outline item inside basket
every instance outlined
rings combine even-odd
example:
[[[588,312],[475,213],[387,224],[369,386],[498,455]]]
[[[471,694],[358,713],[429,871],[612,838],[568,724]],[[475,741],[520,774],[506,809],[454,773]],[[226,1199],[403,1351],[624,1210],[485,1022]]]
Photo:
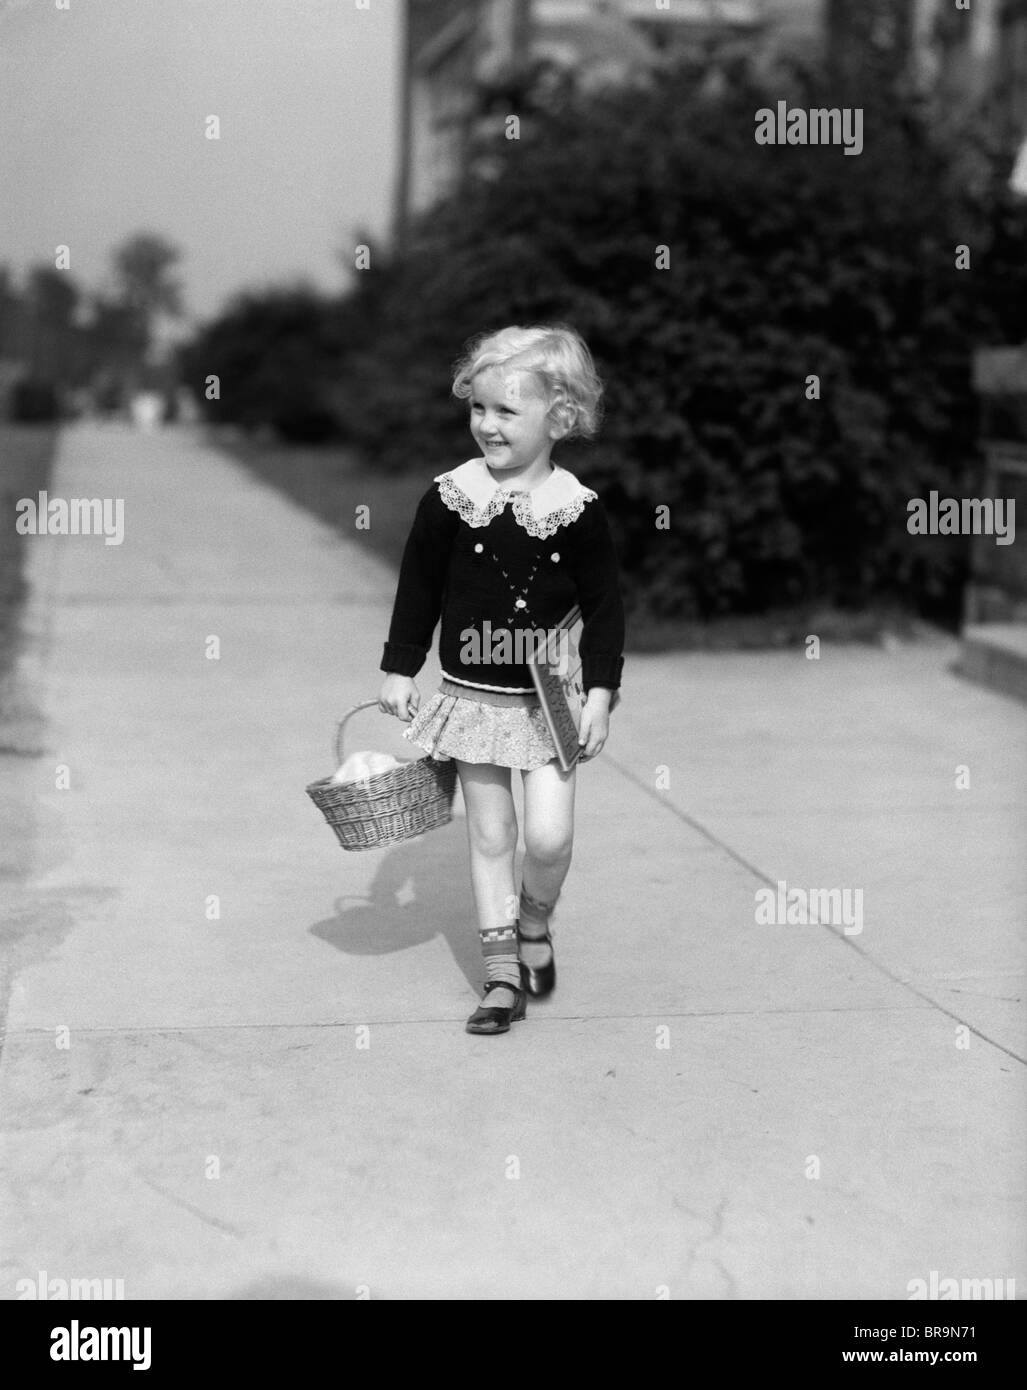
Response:
[[[400,766],[399,760],[390,754],[368,750],[361,750],[350,754],[331,779],[335,783],[358,782]]]

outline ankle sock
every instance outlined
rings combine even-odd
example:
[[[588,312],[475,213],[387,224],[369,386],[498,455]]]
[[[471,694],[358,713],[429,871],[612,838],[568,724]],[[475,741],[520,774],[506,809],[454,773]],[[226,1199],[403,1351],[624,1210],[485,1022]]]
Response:
[[[543,903],[529,894],[522,885],[520,896],[519,915],[521,937],[520,958],[529,967],[537,969],[548,964],[552,954],[551,947],[543,939],[549,930],[549,917],[555,905],[556,899],[551,903]]]
[[[487,983],[497,981],[515,987],[520,987],[520,973],[517,937],[517,923],[513,922],[497,928],[491,928],[480,933]],[[482,997],[482,1004],[486,1007],[511,1007],[514,1001],[513,992],[497,989]]]

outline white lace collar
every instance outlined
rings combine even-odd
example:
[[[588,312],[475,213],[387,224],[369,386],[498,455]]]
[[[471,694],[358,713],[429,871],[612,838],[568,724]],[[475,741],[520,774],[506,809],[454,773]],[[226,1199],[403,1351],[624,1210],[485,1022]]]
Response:
[[[504,488],[494,480],[483,458],[476,458],[436,477],[443,502],[470,526],[477,528],[487,526],[511,500],[515,520],[528,534],[544,539],[556,533],[560,526],[569,524],[580,516],[586,502],[598,499],[595,492],[583,486],[573,474],[557,465],[545,481],[529,491]]]

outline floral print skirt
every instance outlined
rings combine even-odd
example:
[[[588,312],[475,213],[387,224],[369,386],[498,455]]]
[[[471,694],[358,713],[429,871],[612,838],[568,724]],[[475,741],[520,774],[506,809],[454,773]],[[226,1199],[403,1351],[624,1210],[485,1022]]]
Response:
[[[534,694],[504,694],[497,692],[475,691],[444,679],[437,692],[422,706],[403,735],[441,761],[455,759],[471,763],[487,764],[532,771],[558,756],[537,698]]]

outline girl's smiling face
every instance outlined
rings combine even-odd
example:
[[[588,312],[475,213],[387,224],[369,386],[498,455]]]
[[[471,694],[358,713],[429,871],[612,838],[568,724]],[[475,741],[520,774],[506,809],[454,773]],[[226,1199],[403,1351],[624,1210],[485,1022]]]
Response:
[[[470,408],[470,426],[472,434],[490,468],[508,473],[520,474],[531,469],[533,465],[548,463],[551,446],[564,432],[549,419],[549,406],[532,373],[520,370],[491,368],[479,373],[471,383]]]

